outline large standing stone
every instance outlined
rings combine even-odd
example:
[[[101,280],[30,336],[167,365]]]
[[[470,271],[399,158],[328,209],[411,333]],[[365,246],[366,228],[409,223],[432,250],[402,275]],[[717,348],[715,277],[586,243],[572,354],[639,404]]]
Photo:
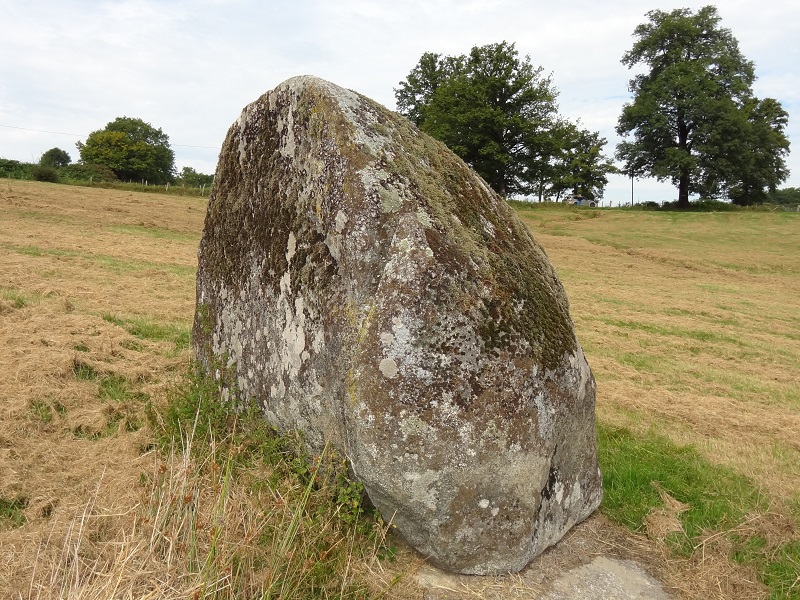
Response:
[[[517,571],[598,507],[602,493],[596,453],[593,377],[574,334],[565,293],[542,249],[504,201],[446,147],[415,129],[409,122],[364,97],[312,76],[290,79],[245,108],[229,131],[221,153],[199,253],[195,350],[209,368],[219,359],[227,360],[240,394],[258,399],[269,421],[282,430],[301,429],[311,447],[319,450],[328,440],[345,453],[373,503],[411,545],[445,570],[477,574]]]

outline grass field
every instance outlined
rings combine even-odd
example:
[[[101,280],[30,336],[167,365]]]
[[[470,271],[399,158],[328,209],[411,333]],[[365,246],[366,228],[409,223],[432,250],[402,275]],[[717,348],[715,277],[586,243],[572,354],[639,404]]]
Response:
[[[598,381],[598,417],[606,495],[601,512],[525,574],[498,580],[463,579],[433,591],[420,583],[423,563],[398,542],[383,541],[381,525],[344,510],[358,490],[340,481],[327,492],[298,462],[276,468],[274,438],[244,423],[224,438],[214,431],[188,436],[192,418],[162,428],[177,413],[175,397],[198,401],[188,373],[196,255],[206,204],[204,199],[0,180],[0,520],[0,596],[19,598],[200,597],[236,597],[236,591],[278,598],[293,597],[274,582],[297,570],[302,581],[319,581],[320,597],[454,598],[463,597],[535,598],[543,583],[535,572],[601,553],[641,560],[679,598],[800,598],[800,215],[789,213],[668,213],[539,206],[518,210],[551,258],[567,290],[577,332]],[[178,435],[178,444],[165,443],[169,431]],[[315,531],[303,532],[305,519]]]

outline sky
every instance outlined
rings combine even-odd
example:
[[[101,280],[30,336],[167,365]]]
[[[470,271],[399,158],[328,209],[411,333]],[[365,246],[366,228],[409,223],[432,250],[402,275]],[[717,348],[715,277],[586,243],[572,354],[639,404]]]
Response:
[[[533,0],[293,0],[289,2],[245,0],[130,0],[88,1],[0,0],[0,157],[35,163],[48,148],[62,148],[78,161],[77,143],[119,116],[140,118],[168,134],[179,170],[187,165],[202,173],[213,173],[225,133],[244,107],[291,76],[311,74],[361,93],[394,110],[394,90],[427,51],[448,55],[466,54],[473,46],[506,41],[552,77],[561,114],[606,137],[605,153],[611,157],[619,140],[614,128],[624,103],[630,100],[627,83],[633,74],[619,60],[633,44],[632,32],[651,9],[699,8],[711,2],[659,0],[572,0],[565,2]],[[795,151],[787,160],[792,173],[783,187],[800,187],[800,3],[795,0],[718,0],[715,4],[725,26],[738,39],[741,52],[756,66],[755,96],[776,98],[789,114],[788,136]],[[604,195],[605,205],[633,202],[674,200],[678,193],[671,185],[650,179],[634,180],[612,175]]]

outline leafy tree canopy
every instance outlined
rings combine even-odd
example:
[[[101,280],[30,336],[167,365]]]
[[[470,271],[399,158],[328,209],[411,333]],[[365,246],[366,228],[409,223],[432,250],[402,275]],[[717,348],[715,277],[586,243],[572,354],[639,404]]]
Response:
[[[579,141],[577,136],[565,136],[572,130],[558,117],[555,90],[549,77],[544,77],[542,67],[533,67],[528,56],[520,60],[514,44],[502,43],[472,47],[470,54],[459,56],[444,56],[430,52],[423,54],[419,62],[395,91],[398,110],[426,132],[443,142],[476,170],[495,191],[504,196],[512,194],[540,194],[553,183],[552,177],[560,171],[555,164],[566,159],[562,154]],[[593,171],[591,181],[580,179],[577,166],[574,170],[576,187],[591,189],[602,195],[601,178]],[[594,142],[602,142],[598,135]]]
[[[800,188],[795,188],[791,187],[776,190],[769,199],[776,204],[789,205],[800,205]]]
[[[59,148],[55,147],[43,153],[38,164],[43,167],[59,168],[68,166],[71,162],[71,157],[67,152]]]
[[[183,167],[176,179],[177,184],[192,187],[200,187],[204,185],[208,186],[213,182],[214,176],[201,173],[190,167]]]
[[[772,190],[789,175],[784,161],[789,145],[784,133],[788,116],[774,99],[759,100],[753,97],[751,87],[755,77],[753,64],[742,55],[731,31],[720,26],[720,18],[715,7],[706,5],[695,13],[688,9],[677,9],[668,13],[656,9],[647,13],[649,21],[636,27],[634,44],[621,61],[630,68],[643,63],[649,70],[634,77],[628,86],[634,98],[624,106],[616,131],[626,138],[617,148],[617,157],[624,162],[626,173],[671,181],[678,189],[678,206],[688,207],[690,192],[706,196],[725,195],[742,204],[763,199],[765,188]]]
[[[589,199],[602,198],[605,188],[608,183],[608,174],[619,171],[610,160],[601,152],[608,141],[597,132],[593,132],[571,123],[565,121],[558,124],[553,131],[560,152],[555,153],[551,168],[550,182],[547,193],[558,198],[567,193],[578,194]]]
[[[103,165],[111,169],[120,180],[147,181],[156,185],[173,181],[175,168],[174,161],[174,153],[170,147],[168,136],[160,130],[138,118],[120,117],[107,124],[105,129],[92,132],[84,143],[78,142],[77,146],[83,163]]]

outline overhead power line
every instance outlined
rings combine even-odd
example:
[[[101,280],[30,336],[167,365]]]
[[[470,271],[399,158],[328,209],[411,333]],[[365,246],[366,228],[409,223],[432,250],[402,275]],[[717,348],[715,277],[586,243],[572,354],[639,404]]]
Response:
[[[62,135],[82,138],[87,136],[79,134],[60,132],[15,126],[0,124],[0,127],[19,130]],[[171,144],[171,146],[180,147],[196,148],[217,150],[217,147],[213,147],[197,145],[175,144]]]
[[[0,127],[8,128],[13,129],[46,133],[71,136],[78,137],[84,137],[83,135],[77,134],[68,133],[51,131],[47,130],[42,130],[29,128],[14,126],[0,124]]]

